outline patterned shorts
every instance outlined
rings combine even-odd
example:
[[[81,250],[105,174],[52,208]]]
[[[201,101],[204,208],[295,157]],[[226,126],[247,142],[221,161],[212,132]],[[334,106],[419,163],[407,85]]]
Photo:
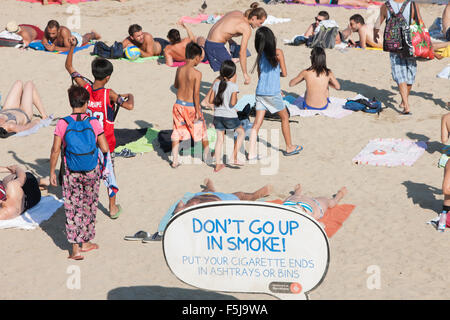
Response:
[[[417,64],[415,58],[405,58],[398,54],[390,53],[391,71],[393,80],[398,84],[403,83],[408,83],[406,84],[411,85],[414,83],[417,70]]]

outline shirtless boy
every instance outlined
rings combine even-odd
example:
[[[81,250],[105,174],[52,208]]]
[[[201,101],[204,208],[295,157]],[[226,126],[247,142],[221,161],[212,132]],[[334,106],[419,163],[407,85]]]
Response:
[[[188,37],[183,39],[181,39],[179,31],[176,29],[171,29],[166,37],[170,40],[170,44],[165,47],[164,54],[166,65],[172,66],[174,61],[185,61],[186,57],[185,56],[186,47],[188,43],[193,42],[198,44],[203,48],[205,39],[202,37],[196,37],[192,32],[189,27],[182,22],[177,23],[186,30]]]
[[[375,48],[383,48],[382,38],[378,38],[376,42],[373,37],[373,25],[365,24],[364,18],[360,14],[356,14],[352,16],[351,15],[348,28],[342,32],[344,38],[348,38],[352,32],[357,32],[359,36],[359,43],[355,43],[350,40],[351,46],[357,46],[358,45],[362,48],[370,47]]]
[[[189,42],[186,47],[186,65],[177,68],[174,86],[177,90],[177,99],[172,111],[173,119],[173,132],[171,137],[172,143],[172,151],[173,157],[172,168],[177,168],[180,164],[178,159],[179,155],[179,143],[183,140],[189,140],[193,138],[194,142],[202,141],[203,149],[203,158],[206,162],[209,154],[209,143],[207,137],[205,120],[204,120],[200,105],[200,97],[199,95],[202,73],[194,68],[202,61],[202,50],[200,46],[193,42]]]
[[[60,26],[58,22],[54,20],[50,20],[47,25],[44,32],[44,36],[42,42],[45,48],[49,51],[66,51],[70,50],[71,44],[71,38],[75,37],[77,44],[76,46],[79,47],[88,42],[92,40],[97,40],[101,38],[100,35],[93,31],[82,36],[76,32],[71,32],[68,28],[64,26]]]
[[[306,90],[304,98],[303,109],[314,110],[323,110],[328,107],[329,99],[328,100],[329,92],[329,86],[331,86],[337,90],[339,90],[340,86],[332,71],[326,67],[326,58],[324,49],[319,47],[312,48],[311,57],[311,67],[300,72],[300,74],[289,82],[290,87],[294,86],[304,80],[306,81]]]
[[[123,47],[124,48],[131,46],[135,46],[139,48],[141,52],[141,57],[147,57],[164,55],[165,47],[169,45],[169,41],[161,38],[155,38],[149,33],[142,31],[142,27],[138,24],[134,24],[129,26],[128,32],[129,36],[122,41]]]

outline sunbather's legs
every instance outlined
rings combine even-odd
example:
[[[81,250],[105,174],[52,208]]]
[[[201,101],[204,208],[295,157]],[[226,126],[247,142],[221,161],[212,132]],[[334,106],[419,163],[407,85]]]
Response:
[[[34,84],[32,81],[29,81],[24,84],[23,90],[20,109],[25,112],[31,120],[33,116],[33,105],[35,105],[41,115],[43,119],[47,118],[47,115],[43,107],[42,102]]]
[[[83,41],[83,44],[86,43],[90,42],[92,40],[98,40],[102,37],[100,35],[93,30],[89,33],[87,33],[82,37]]]
[[[216,191],[212,181],[210,179],[206,178],[204,181],[204,183],[205,187],[202,190],[202,192],[214,192]]]
[[[19,108],[21,104],[21,100],[23,89],[23,85],[22,81],[18,80],[13,84],[13,85],[8,93],[7,97],[3,106],[3,110],[7,109],[18,108]]]
[[[342,187],[336,194],[334,197],[330,199],[325,197],[317,197],[313,198],[316,199],[320,204],[322,208],[323,212],[325,212],[328,208],[332,208],[336,206],[342,199],[347,193],[347,191],[346,187]]]
[[[254,201],[260,198],[268,196],[272,192],[273,186],[269,184],[263,187],[252,193],[238,192],[232,193],[236,196],[241,200]]]
[[[257,139],[259,130],[263,122],[265,113],[267,111],[263,110],[258,110],[257,109],[255,118],[251,131],[249,141],[248,159],[256,158],[257,154]]]
[[[42,119],[46,119],[48,116],[45,109],[44,109],[41,98],[38,92],[36,87],[33,82],[31,82],[33,87],[33,103],[34,105],[38,110],[40,114]]]

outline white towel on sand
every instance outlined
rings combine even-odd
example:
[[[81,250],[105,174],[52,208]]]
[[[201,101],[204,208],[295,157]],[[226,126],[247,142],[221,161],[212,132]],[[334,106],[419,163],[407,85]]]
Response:
[[[292,20],[289,18],[279,18],[269,15],[268,15],[264,23],[261,25],[264,25],[262,26],[275,24],[289,22]]]
[[[64,204],[64,200],[60,200],[53,196],[46,196],[41,198],[40,202],[35,206],[14,219],[6,220],[0,220],[0,229],[14,228],[17,229],[32,230],[39,226],[42,222],[47,220]]]
[[[427,144],[422,141],[415,141],[407,139],[383,139],[382,138],[370,140],[369,142],[357,156],[352,159],[353,162],[357,164],[367,164],[377,166],[386,166],[390,167],[395,166],[411,166],[420,158],[427,148]]]
[[[442,70],[437,76],[439,78],[446,79],[450,80],[450,64]]]
[[[339,98],[331,97],[329,98],[330,102],[325,110],[307,110],[303,109],[303,104],[304,98],[300,95],[295,101],[288,106],[291,118],[293,116],[310,117],[316,115],[322,115],[333,118],[339,119],[349,115],[353,113],[353,111],[344,109],[343,108],[347,100]]]

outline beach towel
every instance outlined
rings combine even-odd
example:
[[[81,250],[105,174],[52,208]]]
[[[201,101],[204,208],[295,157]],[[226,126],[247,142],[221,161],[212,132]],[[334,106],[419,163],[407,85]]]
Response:
[[[108,194],[110,198],[114,197],[117,193],[119,190],[117,186],[114,170],[112,163],[111,156],[110,152],[108,150],[107,156],[106,167],[104,164],[104,158],[103,153],[99,151],[98,154],[102,178],[108,190]]]
[[[50,125],[54,118],[53,114],[51,115],[45,119],[41,119],[36,125],[29,129],[21,132],[16,133],[14,136],[17,137],[22,137],[30,135],[36,133],[40,128],[47,127]]]
[[[369,8],[352,6],[347,5],[329,4],[309,4],[299,3],[295,3],[294,0],[286,0],[286,3],[289,4],[297,4],[309,6],[317,6],[336,7],[342,7],[348,9],[367,9]],[[376,6],[380,6],[384,3],[382,2],[372,2],[372,5]]]
[[[25,212],[19,216],[13,219],[7,220],[0,220],[0,229],[4,229],[11,228],[29,230],[35,229],[38,226],[44,221],[48,220],[64,203],[63,199],[59,200],[54,196],[46,196],[41,198],[40,202],[35,206]]]
[[[130,150],[131,152],[136,153],[144,153],[154,151],[153,142],[157,137],[159,130],[158,130],[151,128],[147,128],[147,130],[144,136],[138,139],[137,140],[115,148],[115,153],[119,153],[125,148]],[[136,129],[139,130],[141,129]]]
[[[50,52],[50,51],[47,51],[44,46],[41,42],[41,40],[37,40],[30,43],[29,46],[31,48],[38,51]],[[94,45],[93,43],[87,43],[89,44],[85,44],[79,47],[75,47],[74,49],[74,53],[87,49]],[[53,51],[50,53],[53,53],[67,55],[69,51]]]
[[[352,159],[353,162],[357,164],[367,164],[377,166],[386,166],[390,167],[397,166],[411,166],[420,158],[427,148],[427,144],[422,141],[415,141],[407,139],[380,139],[382,138],[370,140],[369,142],[357,156]]]
[[[329,98],[330,101],[327,108],[323,110],[304,110],[303,107],[304,98],[300,95],[296,100],[291,103],[288,107],[291,117],[293,116],[310,117],[316,115],[321,115],[337,119],[340,119],[353,113],[353,111],[344,109],[343,107],[348,100],[334,97]],[[353,100],[358,99],[358,96],[352,99]]]
[[[163,59],[165,57],[163,56],[152,56],[150,57],[138,57],[137,59],[133,60],[132,60],[125,58],[119,58],[118,60],[126,61],[136,63],[141,63],[153,60]]]
[[[321,219],[317,220],[325,225],[325,232],[330,239],[342,226],[344,222],[350,215],[354,209],[356,205],[346,204],[342,204],[336,206],[332,208],[327,209],[323,217]],[[282,205],[284,201],[280,199],[272,200],[266,202]]]
[[[9,32],[5,30],[0,32],[0,47],[19,47],[23,45],[23,40],[21,36],[15,33],[13,33]]]
[[[214,24],[221,19],[222,16],[218,15],[214,15],[198,14],[197,17],[181,16],[180,21],[184,23],[195,24],[203,23]],[[283,23],[289,22],[292,20],[289,18],[278,18],[274,16],[268,15],[264,23],[262,24],[263,26],[268,25]]]

